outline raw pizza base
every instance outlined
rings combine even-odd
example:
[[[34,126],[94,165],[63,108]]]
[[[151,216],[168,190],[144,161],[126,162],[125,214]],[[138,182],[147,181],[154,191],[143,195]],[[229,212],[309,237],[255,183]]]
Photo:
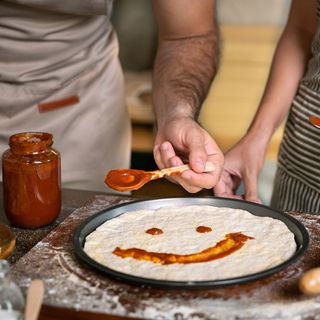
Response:
[[[262,217],[256,216],[244,210],[204,205],[190,205],[188,206],[166,207],[154,210],[142,210],[128,212],[107,221],[86,237],[84,250],[92,259],[109,268],[131,275],[152,279],[176,281],[204,281],[233,278],[260,272],[278,265],[287,260],[295,253],[297,246],[293,234],[282,221],[268,217]],[[120,257],[112,253],[117,246],[123,249],[137,248],[149,251],[165,253],[186,254],[196,253],[213,246],[224,238],[227,233],[240,232],[255,239],[246,241],[241,249],[225,257],[207,262],[184,264],[175,264],[163,265],[152,262]],[[144,231],[156,227],[164,232],[159,235],[150,235]],[[213,232],[199,233],[195,229],[199,226],[206,226],[211,228]]]

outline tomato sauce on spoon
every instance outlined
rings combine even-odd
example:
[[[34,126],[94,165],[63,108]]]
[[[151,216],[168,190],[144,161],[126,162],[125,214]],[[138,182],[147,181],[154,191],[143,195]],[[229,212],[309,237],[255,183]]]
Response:
[[[128,169],[118,169],[109,171],[105,179],[105,183],[111,188],[120,191],[136,190],[151,180],[153,175],[152,172],[147,172],[142,170]]]
[[[107,174],[105,178],[105,182],[109,187],[118,191],[125,191],[136,190],[140,188],[145,184],[152,180],[158,179],[160,178],[178,175],[182,173],[183,171],[191,169],[189,165],[185,165],[158,170],[152,171],[148,171],[133,169],[118,169],[110,170]],[[215,165],[208,161],[205,166],[204,172],[210,172],[215,170]]]

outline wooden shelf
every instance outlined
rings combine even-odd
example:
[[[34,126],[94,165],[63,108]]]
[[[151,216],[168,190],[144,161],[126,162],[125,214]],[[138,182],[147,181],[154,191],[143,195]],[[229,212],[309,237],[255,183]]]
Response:
[[[260,100],[267,78],[275,46],[282,31],[280,27],[225,25],[221,27],[222,48],[220,68],[202,109],[200,117],[200,122],[213,136],[223,151],[228,150],[246,132]],[[154,135],[152,125],[133,124],[133,151],[138,152],[152,152]],[[283,126],[275,134],[272,139],[267,154],[267,159],[275,160],[276,158],[283,131]],[[148,79],[145,74],[141,76]]]
[[[220,68],[213,84],[201,111],[200,120],[202,124],[213,136],[223,151],[227,150],[238,141],[238,140],[246,131],[256,110],[264,89],[267,79],[272,58],[276,43],[281,33],[281,28],[277,27],[253,26],[222,26],[221,30],[222,40],[222,48]],[[267,159],[276,160],[278,150],[282,135],[283,127],[281,127],[275,134],[272,139],[267,154]]]
[[[132,141],[132,151],[135,152],[148,153],[152,153],[153,148],[154,136],[154,131],[153,126],[147,125],[145,125],[133,124],[132,131],[133,129],[132,136],[133,136]]]

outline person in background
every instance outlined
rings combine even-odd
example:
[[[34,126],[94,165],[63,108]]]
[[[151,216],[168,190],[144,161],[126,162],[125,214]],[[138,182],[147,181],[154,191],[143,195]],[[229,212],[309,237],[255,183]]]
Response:
[[[107,191],[104,178],[107,171],[114,168],[125,168],[130,166],[131,140],[130,122],[124,100],[124,80],[118,57],[118,44],[115,32],[110,22],[112,0],[49,1],[25,0],[2,0],[0,7],[0,153],[6,150],[9,136],[17,132],[32,131],[41,131],[53,133],[55,147],[60,151],[62,158],[62,181],[64,187]],[[157,131],[154,153],[157,165],[161,168],[180,164],[188,160],[193,170],[185,171],[177,180],[187,191],[196,192],[204,188],[212,188],[217,182],[222,169],[223,155],[213,139],[197,122],[199,111],[216,71],[218,39],[215,21],[215,1],[211,0],[154,0],[153,4],[159,31],[159,44],[154,71],[154,97]],[[215,172],[203,173],[205,161],[212,161],[216,166]]]
[[[220,180],[214,189],[215,195],[224,197],[239,198],[255,202],[260,202],[258,195],[257,185],[258,177],[262,167],[268,144],[275,130],[288,115],[284,133],[278,157],[278,164],[271,203],[272,207],[285,211],[320,212],[320,132],[308,120],[311,115],[320,116],[320,31],[319,27],[320,7],[320,1],[312,0],[308,1],[300,0],[293,0],[291,6],[289,17],[275,52],[268,81],[258,109],[252,122],[247,132],[233,148],[226,153],[224,169]],[[243,196],[236,195],[236,190],[242,180],[245,192]]]

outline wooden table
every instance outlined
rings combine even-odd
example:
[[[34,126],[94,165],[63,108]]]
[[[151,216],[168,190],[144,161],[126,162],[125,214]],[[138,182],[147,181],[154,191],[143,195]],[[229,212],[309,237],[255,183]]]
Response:
[[[137,199],[132,197],[104,194],[97,195],[91,192],[68,190],[64,190],[63,210],[57,222],[52,226],[34,231],[29,230],[13,229],[18,235],[17,249],[20,254],[12,256],[12,275],[25,293],[31,279],[38,278],[44,279],[46,291],[40,319],[165,319],[188,320],[200,319],[204,320],[221,319],[233,320],[238,319],[254,320],[261,319],[301,319],[316,320],[320,312],[320,300],[316,297],[308,297],[301,294],[297,286],[299,279],[305,270],[318,266],[320,254],[320,217],[306,214],[294,214],[307,228],[311,236],[311,244],[304,257],[284,270],[266,278],[245,284],[215,289],[206,289],[190,290],[153,288],[125,283],[108,277],[97,272],[75,257],[72,239],[75,228],[88,217],[103,209]],[[22,244],[35,234],[35,238],[26,247]],[[2,211],[0,220],[4,220]],[[72,212],[78,205],[79,208]],[[37,244],[31,249],[32,244]]]
[[[27,252],[37,243],[40,241],[55,228],[71,213],[76,209],[80,207],[95,196],[101,194],[105,194],[107,193],[99,192],[78,190],[66,189],[62,189],[62,208],[60,214],[54,223],[48,226],[40,228],[34,230],[30,229],[16,228],[12,228],[17,238],[16,247],[12,256],[8,259],[10,263],[15,263],[19,259]],[[3,205],[3,191],[2,182],[0,182],[0,223],[9,224],[4,212]]]
[[[76,209],[82,206],[96,196],[106,194],[102,192],[88,191],[68,189],[62,189],[62,208],[59,216],[55,222],[48,226],[36,229],[36,230],[11,227],[17,238],[16,246],[14,252],[8,259],[14,269],[15,263],[34,247],[38,243],[44,238],[72,213]],[[78,312],[71,308],[69,309],[65,308],[53,307],[43,305],[40,313],[39,320],[60,319],[66,319],[70,320],[75,319],[106,319],[106,315],[94,314],[91,312]],[[9,224],[4,212],[2,204],[0,207],[0,223]],[[0,182],[0,203],[3,204],[3,189],[2,182]],[[125,319],[122,317],[112,316],[108,316],[108,319]]]

